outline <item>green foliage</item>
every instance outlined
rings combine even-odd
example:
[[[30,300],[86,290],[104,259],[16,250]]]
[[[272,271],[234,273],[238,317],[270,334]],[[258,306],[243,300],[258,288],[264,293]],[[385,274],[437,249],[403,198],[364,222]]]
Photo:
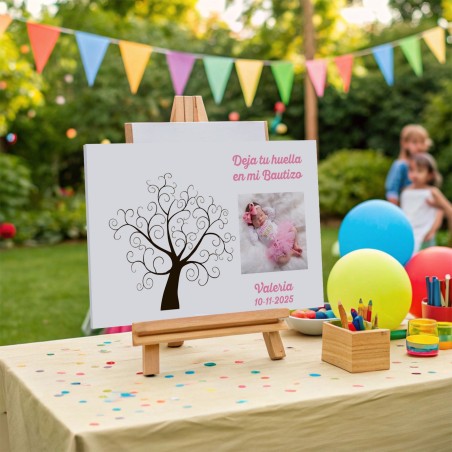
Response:
[[[22,159],[16,156],[2,153],[0,153],[0,222],[14,222],[14,218],[17,212],[27,207],[29,203],[31,194],[34,187],[31,181],[31,174],[29,169],[24,163]]]
[[[449,200],[452,200],[452,132],[451,128],[452,114],[452,80],[445,80],[442,85],[442,90],[436,94],[430,96],[424,114],[425,124],[431,135],[434,143],[434,147],[432,153],[437,161],[439,169],[443,176],[443,183],[442,190]]]
[[[384,198],[384,181],[390,166],[390,160],[377,151],[369,150],[340,150],[329,156],[319,164],[319,183],[320,209],[323,217],[343,216],[356,205],[369,199]]]
[[[63,197],[51,200],[47,200],[39,210],[27,211],[22,211],[16,215],[15,222],[17,234],[13,241],[22,244],[41,244],[45,243],[52,244],[69,239],[82,239],[86,238],[86,208],[83,196],[75,196],[71,197]]]

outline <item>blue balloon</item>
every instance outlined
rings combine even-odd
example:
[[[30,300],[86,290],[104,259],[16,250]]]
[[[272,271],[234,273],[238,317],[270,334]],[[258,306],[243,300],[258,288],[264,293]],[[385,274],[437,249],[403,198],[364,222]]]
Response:
[[[366,248],[375,249],[388,253],[403,265],[411,258],[414,250],[414,235],[412,227],[403,211],[398,207],[386,201],[380,200],[371,200],[362,203],[353,208],[346,216],[341,225],[339,232],[339,246],[341,257],[353,251]]]

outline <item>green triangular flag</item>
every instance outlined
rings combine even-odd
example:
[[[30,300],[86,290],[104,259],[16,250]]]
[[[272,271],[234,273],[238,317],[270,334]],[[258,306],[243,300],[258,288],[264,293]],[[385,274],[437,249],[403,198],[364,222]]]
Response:
[[[203,60],[207,77],[214,99],[217,104],[221,103],[233,65],[233,59],[221,57],[204,57]]]
[[[288,62],[276,62],[271,64],[271,67],[282,102],[286,105],[288,105],[290,99],[294,78],[294,68],[292,63]]]
[[[420,42],[418,37],[412,36],[400,40],[400,46],[404,54],[413,70],[417,76],[421,76],[423,72],[423,68],[421,54]]]

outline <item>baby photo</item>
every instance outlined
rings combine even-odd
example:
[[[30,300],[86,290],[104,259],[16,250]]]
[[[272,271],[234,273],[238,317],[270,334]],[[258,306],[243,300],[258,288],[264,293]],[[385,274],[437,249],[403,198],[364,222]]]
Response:
[[[306,232],[304,205],[304,193],[298,192],[278,193],[242,194],[238,196],[240,228],[240,239],[241,273],[245,274],[307,269]]]

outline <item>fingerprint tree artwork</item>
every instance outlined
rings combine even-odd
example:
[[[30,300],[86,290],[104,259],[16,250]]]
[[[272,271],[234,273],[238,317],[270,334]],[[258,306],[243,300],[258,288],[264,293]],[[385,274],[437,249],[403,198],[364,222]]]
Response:
[[[132,272],[142,274],[137,285],[138,290],[153,289],[155,278],[168,277],[161,301],[161,310],[172,310],[180,308],[178,289],[181,276],[185,276],[190,281],[195,282],[204,287],[209,281],[220,277],[220,265],[232,260],[234,249],[231,242],[235,241],[236,237],[227,231],[228,219],[228,210],[216,204],[211,196],[206,197],[198,194],[193,185],[177,193],[177,186],[169,172],[158,178],[158,182],[147,181],[147,190],[152,197],[146,207],[119,209],[115,218],[110,219],[109,226],[114,232],[113,237],[117,240],[127,238],[131,248],[126,255],[127,260],[131,265]]]

